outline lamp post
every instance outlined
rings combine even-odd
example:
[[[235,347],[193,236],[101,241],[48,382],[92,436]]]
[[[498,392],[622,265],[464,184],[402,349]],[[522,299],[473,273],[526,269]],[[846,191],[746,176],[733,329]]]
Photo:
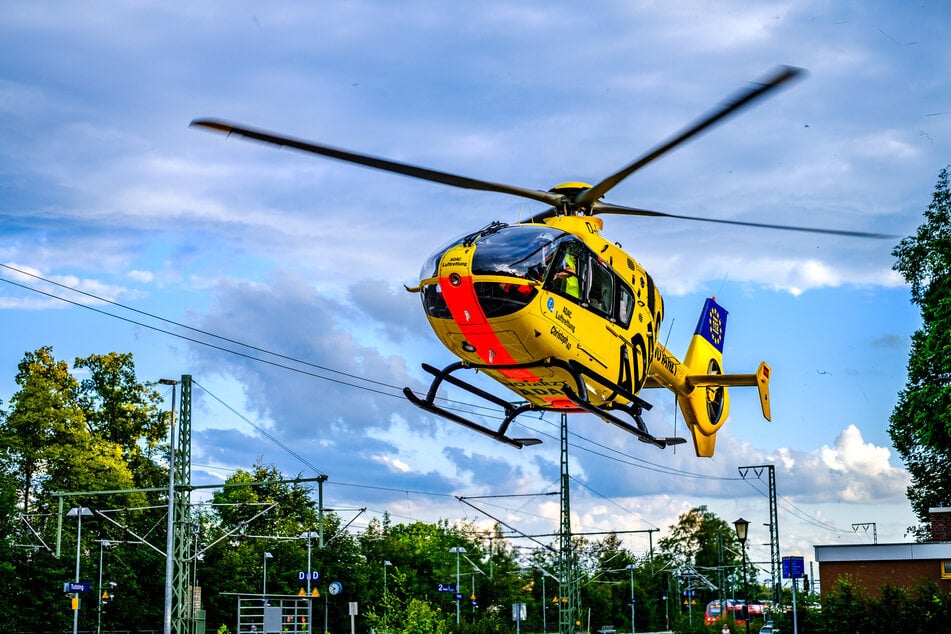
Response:
[[[631,608],[632,634],[636,634],[635,621],[635,607],[634,584],[634,570],[636,566],[633,564],[629,564],[625,566],[630,572],[630,577],[631,599],[630,597]]]
[[[542,599],[541,603],[542,611],[543,631],[547,634],[547,611],[548,607],[547,602],[547,596],[545,582],[545,577],[547,576],[552,578],[557,582],[558,578],[553,575],[540,565],[532,561],[531,566],[535,568],[541,572],[542,590]],[[557,603],[557,598],[552,602]]]
[[[457,565],[456,574],[456,624],[460,625],[460,600],[459,600],[461,588],[460,587],[460,555],[466,552],[465,547],[458,546],[450,548],[449,552],[456,554]]]
[[[744,584],[745,630],[747,634],[749,634],[749,602],[746,565],[746,555],[745,544],[747,540],[749,522],[741,517],[734,521],[735,530],[741,546]]]
[[[81,541],[81,522],[83,516],[92,516],[93,512],[88,507],[72,507],[67,514],[68,517],[77,517],[77,532],[76,549],[75,572],[75,582],[78,586],[80,582],[80,563]],[[79,594],[78,589],[74,596],[73,617],[73,634],[77,634],[78,630]]]
[[[100,550],[98,584],[98,596],[97,619],[97,634],[101,633],[101,618],[103,598],[103,585],[102,581],[103,565],[103,554],[104,548],[112,548],[113,542],[106,540],[100,540]]]
[[[262,590],[262,599],[263,605],[267,606],[267,560],[273,558],[272,552],[265,551],[263,554],[263,567]]]
[[[168,502],[166,553],[164,615],[163,630],[164,634],[171,634],[173,581],[174,575],[174,518],[175,512],[174,503],[175,481],[175,450],[176,434],[175,430],[176,416],[176,387],[179,381],[172,379],[160,379],[159,384],[172,386],[172,404],[170,430]]]
[[[388,633],[388,602],[387,579],[387,568],[393,565],[391,561],[385,559],[383,563],[384,591],[384,632]]]
[[[544,634],[547,634],[547,595],[545,585],[545,574],[541,574],[542,586],[542,600],[541,602],[542,612],[543,630]]]
[[[310,597],[311,591],[311,579],[312,575],[311,566],[311,540],[320,536],[316,531],[306,531],[299,536],[307,540],[307,578],[306,589],[308,597],[307,633],[310,634],[312,626],[312,601]]]

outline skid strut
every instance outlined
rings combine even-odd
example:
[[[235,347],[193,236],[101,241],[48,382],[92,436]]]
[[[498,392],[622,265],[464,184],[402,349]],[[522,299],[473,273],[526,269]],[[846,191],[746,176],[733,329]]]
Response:
[[[516,365],[477,365],[464,362],[455,362],[440,370],[428,364],[422,364],[422,368],[434,377],[425,398],[420,398],[412,389],[405,387],[402,392],[410,402],[424,410],[488,436],[500,442],[519,448],[542,443],[539,438],[514,438],[507,435],[508,429],[515,418],[528,411],[546,411],[550,409],[530,403],[511,403],[453,374],[462,369],[486,370],[528,369],[542,367],[557,367],[566,371],[573,379],[575,388],[566,383],[562,387],[565,397],[578,408],[573,411],[590,413],[630,433],[643,442],[662,448],[687,442],[683,437],[654,437],[649,431],[641,416],[643,411],[651,409],[651,405],[627,389],[599,375],[588,368],[575,362],[552,359],[544,364]],[[502,422],[497,429],[475,422],[436,404],[437,391],[444,381],[500,408],[504,414]],[[590,402],[584,380],[585,375],[614,391],[615,396],[623,397],[630,403],[609,408],[600,407]],[[614,412],[623,412],[633,420],[633,424],[617,416]],[[556,410],[564,412],[563,407]]]

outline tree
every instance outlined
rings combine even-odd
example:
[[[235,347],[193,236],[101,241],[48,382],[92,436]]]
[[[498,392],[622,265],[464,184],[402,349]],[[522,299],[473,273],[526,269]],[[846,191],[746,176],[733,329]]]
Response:
[[[682,590],[693,589],[695,593],[690,600],[696,600],[701,613],[706,602],[720,598],[706,588],[706,584],[700,583],[701,575],[719,588],[739,588],[742,581],[742,551],[733,526],[718,517],[704,506],[699,506],[681,515],[677,525],[670,527],[670,533],[659,542],[662,558],[666,560],[666,565],[673,567],[681,575]],[[748,565],[747,570],[751,602],[756,596],[756,583],[754,569]]]
[[[914,236],[904,238],[891,254],[897,258],[893,268],[901,273],[911,287],[912,302],[920,308],[923,324],[913,335],[907,368],[908,378],[890,419],[889,434],[913,481],[906,493],[919,520],[927,523],[929,507],[951,504],[951,353],[951,215],[951,191],[949,187],[949,174],[947,166],[940,172],[931,203],[925,213],[925,221]]]
[[[0,458],[3,473],[12,479],[16,503],[22,518],[14,525],[21,548],[10,558],[17,583],[0,609],[0,620],[12,629],[61,630],[71,617],[68,609],[49,609],[63,604],[63,594],[56,589],[56,582],[72,579],[70,558],[56,556],[49,544],[56,544],[56,529],[60,518],[56,493],[135,489],[168,481],[167,469],[140,453],[156,446],[166,426],[157,414],[156,394],[135,380],[131,355],[115,354],[77,359],[75,367],[89,371],[89,378],[79,384],[66,362],[56,359],[50,346],[26,353],[19,365],[15,380],[19,388],[10,401],[11,410],[0,421]],[[110,579],[121,583],[123,599],[110,605],[110,616],[116,624],[124,611],[129,623],[142,622],[161,614],[161,591],[154,576],[137,574],[161,566],[154,551],[133,545],[129,533],[146,534],[159,523],[162,513],[151,508],[161,495],[138,493],[66,498],[66,506],[90,506],[123,526],[119,527],[97,515],[83,523],[81,552],[86,554],[82,569],[87,570],[93,553],[98,554],[102,540],[127,544],[113,549],[105,559]],[[88,627],[95,610],[82,610],[79,622]]]
[[[88,370],[88,376],[81,381],[79,387],[78,402],[84,413],[91,432],[105,442],[112,443],[120,449],[123,459],[133,473],[136,487],[143,488],[161,486],[167,479],[167,471],[155,461],[160,450],[165,448],[169,421],[158,409],[161,397],[152,384],[142,383],[137,379],[132,354],[112,352],[104,355],[95,354],[74,360],[74,368]]]
[[[44,347],[25,355],[19,366],[15,380],[20,389],[11,399],[11,410],[0,428],[0,440],[6,449],[7,458],[16,479],[20,505],[23,513],[30,513],[32,502],[43,485],[59,470],[64,458],[64,448],[82,437],[85,427],[83,413],[76,403],[78,384],[69,372],[69,366],[64,362],[54,360],[51,347]]]

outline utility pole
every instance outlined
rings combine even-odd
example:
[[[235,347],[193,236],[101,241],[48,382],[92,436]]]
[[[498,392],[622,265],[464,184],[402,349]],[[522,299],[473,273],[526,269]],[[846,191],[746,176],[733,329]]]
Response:
[[[766,465],[748,466],[738,467],[740,476],[745,480],[750,469],[756,475],[757,479],[761,479],[763,471],[767,471],[768,479],[769,512],[770,520],[768,525],[770,536],[772,598],[778,605],[781,601],[781,562],[778,523],[777,496],[774,465]]]
[[[195,619],[194,604],[197,597],[192,576],[192,568],[188,563],[190,546],[192,537],[190,533],[191,461],[192,383],[192,375],[182,375],[180,381],[161,379],[159,383],[172,386],[173,395],[170,458],[169,505],[166,576],[165,621],[164,634],[188,634]],[[181,403],[179,414],[175,410],[175,385],[181,386]],[[176,444],[175,433],[176,423],[178,427],[178,439]]]
[[[875,522],[868,522],[866,523],[855,523],[851,524],[853,532],[857,532],[858,528],[863,528],[867,532],[870,526],[872,528],[873,536],[873,544],[878,544],[877,535],[877,527]]]
[[[573,549],[570,516],[569,476],[568,467],[568,414],[562,411],[560,427],[560,469],[561,477],[560,481],[559,576],[559,634],[573,634],[575,613],[579,608],[579,596],[575,576],[575,560]]]

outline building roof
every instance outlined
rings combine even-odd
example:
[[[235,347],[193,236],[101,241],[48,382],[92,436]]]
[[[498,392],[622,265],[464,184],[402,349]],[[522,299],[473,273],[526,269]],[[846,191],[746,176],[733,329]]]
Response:
[[[930,542],[926,543],[910,543],[838,545],[814,545],[815,558],[820,564],[826,562],[877,561],[939,560],[944,559],[951,559],[951,542]]]

